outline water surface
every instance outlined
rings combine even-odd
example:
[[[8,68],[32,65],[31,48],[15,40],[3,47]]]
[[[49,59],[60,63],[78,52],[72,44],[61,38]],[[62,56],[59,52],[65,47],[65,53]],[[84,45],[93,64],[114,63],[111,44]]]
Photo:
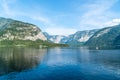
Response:
[[[90,50],[83,48],[60,48],[56,47],[58,48],[45,49],[41,49],[25,48],[0,48],[0,80],[120,80],[120,50]]]

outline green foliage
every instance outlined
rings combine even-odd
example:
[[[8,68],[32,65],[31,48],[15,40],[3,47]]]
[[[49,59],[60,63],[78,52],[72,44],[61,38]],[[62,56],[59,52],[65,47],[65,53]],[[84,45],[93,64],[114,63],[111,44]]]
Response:
[[[4,41],[0,41],[0,46],[14,46],[12,47],[17,46],[21,46],[28,47],[41,48],[46,48],[59,46],[62,47],[66,47],[69,45],[63,44],[57,44],[51,43],[47,41],[38,40],[34,41],[28,40],[2,40]]]
[[[41,31],[37,26],[32,24],[19,21],[13,20],[10,21],[12,22],[7,23],[3,26],[1,27],[5,28],[1,30],[0,33],[0,46],[14,46],[12,47],[17,46],[31,47],[38,48],[52,47],[59,46],[68,46],[64,44],[56,44],[46,41],[38,40],[34,41],[30,40],[21,40],[23,39],[27,36],[29,36],[33,37],[37,35],[38,35],[39,31],[40,33]]]

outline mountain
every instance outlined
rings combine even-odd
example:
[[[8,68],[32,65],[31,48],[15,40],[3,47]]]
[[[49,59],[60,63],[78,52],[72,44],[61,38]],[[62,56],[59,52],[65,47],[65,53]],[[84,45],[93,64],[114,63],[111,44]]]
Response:
[[[49,41],[56,43],[68,44],[75,45],[79,43],[83,43],[87,41],[96,31],[98,31],[96,28],[95,30],[91,30],[79,31],[73,34],[67,36],[59,35],[49,35],[48,33],[44,32],[45,37],[46,36]]]
[[[83,43],[87,41],[96,31],[99,31],[96,29],[92,30],[88,30],[82,31],[78,31],[74,34],[68,36],[68,39],[66,43],[79,43],[77,42],[82,43]]]
[[[91,48],[98,48],[102,49],[115,48],[120,48],[120,24],[118,25],[117,25],[110,27],[104,28],[95,33],[85,44],[85,45],[90,47]]]
[[[68,38],[66,36],[60,35],[51,35],[46,32],[42,33],[48,38],[46,39],[54,43],[65,43],[61,41],[63,40],[62,39]]]
[[[1,18],[0,19],[0,41],[3,40],[7,40],[5,39],[10,40],[30,40],[34,41],[38,39],[43,40],[43,41],[47,40],[47,39],[42,32],[37,26],[32,24],[19,21],[11,19]]]
[[[3,18],[0,17],[0,47],[3,46],[9,46],[7,47],[12,46],[12,47],[15,46],[24,46],[28,47],[41,48],[49,47],[62,46],[67,46],[69,45],[63,44],[56,44],[48,41],[46,37],[39,28],[35,25],[30,23],[26,23],[24,22],[11,19]]]

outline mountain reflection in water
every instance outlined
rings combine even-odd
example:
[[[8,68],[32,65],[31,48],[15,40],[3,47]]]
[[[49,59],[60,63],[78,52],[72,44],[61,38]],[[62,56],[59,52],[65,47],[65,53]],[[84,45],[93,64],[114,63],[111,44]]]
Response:
[[[30,69],[36,66],[40,63],[40,60],[43,56],[45,52],[45,50],[28,49],[26,48],[0,48],[0,64],[1,62],[0,67],[0,75],[7,74],[11,72],[20,72],[27,69]]]
[[[1,61],[6,62],[6,63],[0,65],[1,68],[0,68],[1,71],[6,72],[2,68],[7,69],[8,67],[8,70],[5,70],[7,71],[11,70],[11,73],[8,74],[6,73],[0,77],[0,80],[120,80],[120,57],[120,50],[90,50],[82,48],[61,48],[43,49],[27,49],[21,48],[23,49],[15,49],[15,51],[12,50],[14,49],[10,49],[6,54],[11,53],[10,55],[7,55],[3,57],[1,53],[0,55],[2,56],[0,62]],[[13,54],[13,52],[16,52],[16,54]],[[2,67],[4,65],[7,67]],[[7,56],[7,59],[5,59],[6,57]],[[9,65],[13,64],[12,65],[12,66]],[[2,53],[2,50],[1,51]]]

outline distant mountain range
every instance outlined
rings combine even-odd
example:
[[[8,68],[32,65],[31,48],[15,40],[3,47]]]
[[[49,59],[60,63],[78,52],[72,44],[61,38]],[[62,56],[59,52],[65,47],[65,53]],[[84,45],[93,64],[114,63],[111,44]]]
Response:
[[[73,45],[74,44],[75,45],[79,43],[84,43],[93,35],[95,35],[93,34],[99,30],[97,29],[93,29],[95,30],[88,30],[82,31],[78,31],[75,33],[67,36],[61,35],[50,35],[46,32],[44,32],[44,34],[47,38],[49,41],[56,43],[69,44]]]
[[[45,32],[46,33],[43,33],[47,38],[49,41],[56,43],[60,43],[72,45],[76,46],[79,45],[83,45],[93,49],[120,49],[120,24],[119,24],[117,25],[116,25],[100,29],[88,30],[82,31],[78,31],[75,33],[67,36],[59,35],[49,35],[49,34]]]
[[[83,45],[88,47],[91,48],[102,49],[115,48],[119,48],[120,50],[120,24],[118,25],[113,26],[100,29],[88,30],[81,31],[77,31],[76,33],[66,36],[62,35],[51,35],[46,32],[43,33],[37,26],[33,24],[27,23],[24,22],[11,19],[3,18],[0,17],[0,46],[5,44],[14,45],[21,45],[19,44],[25,45],[23,44],[34,46],[44,45],[45,46],[55,46],[61,44],[61,45],[66,44],[72,45],[75,46]]]

